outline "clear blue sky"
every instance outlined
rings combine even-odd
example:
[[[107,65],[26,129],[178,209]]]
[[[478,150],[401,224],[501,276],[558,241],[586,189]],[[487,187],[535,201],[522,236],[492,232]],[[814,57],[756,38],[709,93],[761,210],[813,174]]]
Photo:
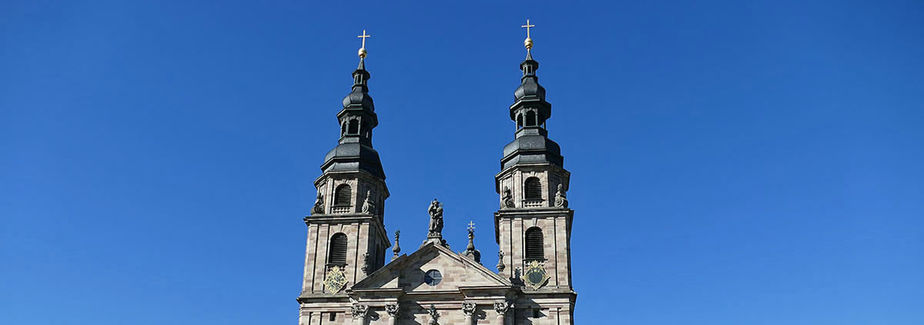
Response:
[[[524,19],[532,19],[540,79],[554,107],[549,135],[562,146],[566,166],[573,174],[569,196],[576,211],[572,239],[575,289],[579,293],[575,316],[579,324],[924,324],[924,3],[917,1],[638,1],[417,4],[408,2],[200,1],[96,1],[56,3],[26,0],[0,2],[0,324],[296,324],[306,229],[301,219],[310,210],[322,156],[337,143],[336,113],[349,89],[361,29],[368,29],[370,86],[380,120],[373,143],[381,155],[391,193],[385,217],[388,230],[401,229],[406,252],[426,237],[426,206],[434,196],[445,202],[447,238],[456,250],[464,248],[466,222],[477,223],[476,244],[490,267],[497,263],[492,222],[498,201],[492,185],[503,147],[514,136],[507,110],[519,81]]]

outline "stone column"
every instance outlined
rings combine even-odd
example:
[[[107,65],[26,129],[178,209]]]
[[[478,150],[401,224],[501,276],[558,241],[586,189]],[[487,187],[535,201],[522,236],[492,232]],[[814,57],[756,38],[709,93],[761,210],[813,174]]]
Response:
[[[369,310],[367,305],[360,304],[356,303],[351,306],[351,313],[354,325],[365,325],[365,321]]]
[[[462,305],[462,310],[465,316],[464,324],[467,325],[475,325],[474,321],[475,303],[465,302]]]
[[[494,308],[497,313],[496,325],[505,325],[512,324],[512,318],[506,318],[506,312],[513,307],[512,303],[505,301],[501,302],[494,302]]]
[[[398,303],[394,303],[392,304],[388,304],[385,306],[385,310],[388,315],[389,315],[389,319],[388,324],[391,325],[397,325],[397,322],[399,307]]]

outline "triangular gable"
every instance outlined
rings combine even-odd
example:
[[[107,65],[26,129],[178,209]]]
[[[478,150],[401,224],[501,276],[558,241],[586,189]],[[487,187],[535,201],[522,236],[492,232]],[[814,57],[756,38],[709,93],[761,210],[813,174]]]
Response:
[[[510,287],[512,283],[482,265],[469,259],[442,246],[428,243],[410,255],[402,255],[351,287],[353,291],[376,289],[402,289],[407,292],[416,292],[457,290],[461,287]],[[424,274],[430,270],[438,270],[442,276],[440,283],[432,286],[424,282]]]

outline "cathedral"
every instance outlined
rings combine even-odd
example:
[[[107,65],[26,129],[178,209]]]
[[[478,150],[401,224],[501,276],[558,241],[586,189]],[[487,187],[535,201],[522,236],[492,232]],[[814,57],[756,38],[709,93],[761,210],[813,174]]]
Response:
[[[336,114],[340,124],[340,140],[326,155],[321,166],[322,173],[315,181],[317,196],[309,216],[303,218],[308,229],[302,290],[299,296],[299,325],[344,324],[557,324],[572,324],[576,295],[572,285],[570,248],[573,211],[569,208],[566,196],[570,174],[564,167],[559,145],[547,137],[546,121],[551,116],[551,104],[545,100],[546,91],[537,81],[538,62],[531,55],[532,41],[527,20],[526,57],[520,64],[522,76],[508,114],[515,125],[514,139],[504,147],[495,181],[499,209],[493,214],[499,261],[495,271],[481,264],[481,253],[473,246],[473,231],[470,226],[468,247],[462,252],[452,251],[442,237],[443,207],[436,199],[429,203],[429,227],[426,241],[413,252],[401,254],[398,232],[391,238],[384,226],[385,202],[390,195],[379,156],[372,144],[373,131],[378,122],[368,85],[370,75],[365,66],[365,30],[357,68],[353,73],[352,91],[343,99],[343,109]],[[393,258],[386,264],[386,254],[390,247]]]

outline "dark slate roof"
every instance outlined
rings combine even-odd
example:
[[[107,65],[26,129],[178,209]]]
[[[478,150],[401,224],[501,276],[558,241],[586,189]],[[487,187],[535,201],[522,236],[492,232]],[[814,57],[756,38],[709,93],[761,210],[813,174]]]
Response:
[[[554,164],[563,167],[563,157],[560,153],[560,148],[558,144],[545,136],[543,135],[536,134],[532,135],[523,135],[516,138],[504,147],[504,157],[502,160],[502,169],[521,164]]]
[[[538,82],[538,78],[535,73],[538,68],[539,64],[537,61],[533,60],[531,54],[528,54],[526,59],[521,63],[520,68],[524,71],[524,75],[521,80],[521,85],[516,90],[514,94],[517,101],[530,99],[533,100],[545,101],[546,90]]]
[[[341,143],[327,153],[321,168],[325,173],[330,172],[346,172],[365,171],[379,178],[384,180],[385,176],[378,153],[370,146],[364,144],[353,142],[355,143]]]
[[[370,112],[374,112],[374,104],[370,95],[368,95],[368,89],[367,82],[370,77],[369,73],[364,66],[364,60],[360,60],[358,68],[353,72],[354,84],[350,93],[344,98],[342,102],[344,110],[362,110]]]
[[[515,139],[504,147],[504,156],[501,161],[503,170],[513,166],[523,164],[552,164],[563,167],[563,159],[561,155],[559,145],[547,137],[547,132],[544,128],[537,126],[519,128],[516,132]],[[539,63],[533,59],[529,52],[526,58],[520,65],[523,75],[520,86],[514,92],[515,101],[510,107],[510,118],[516,122],[516,114],[524,108],[534,108],[547,120],[551,115],[551,104],[546,101],[546,90],[538,82],[538,77],[536,73]]]
[[[321,166],[324,173],[333,172],[353,172],[364,171],[383,180],[385,176],[378,153],[372,147],[371,138],[355,135],[347,136],[341,135],[340,143],[327,153]],[[364,60],[361,59],[358,67],[353,73],[354,83],[350,92],[343,100],[343,109],[337,114],[338,118],[348,115],[359,116],[371,122],[371,127],[376,127],[377,119],[372,98],[368,93],[367,81],[371,77],[364,65]]]

